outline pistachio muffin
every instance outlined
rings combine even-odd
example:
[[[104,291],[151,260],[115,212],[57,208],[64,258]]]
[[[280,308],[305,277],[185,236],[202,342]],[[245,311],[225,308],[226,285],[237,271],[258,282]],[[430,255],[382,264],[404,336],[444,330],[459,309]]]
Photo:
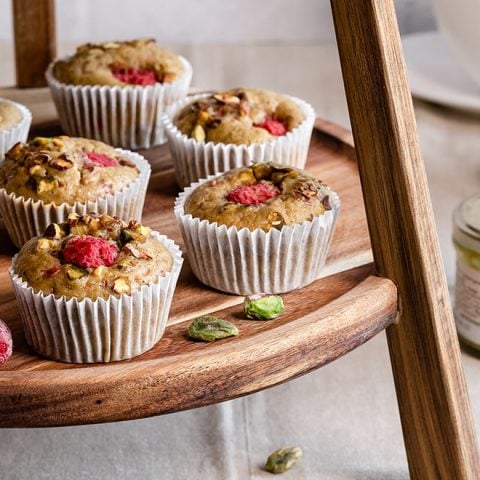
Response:
[[[138,85],[145,86],[157,83],[172,83],[185,71],[179,56],[163,48],[159,47],[154,39],[137,39],[139,40],[99,43],[89,43],[79,46],[73,56],[68,59],[56,62],[53,71],[55,78],[62,83],[76,85],[100,85],[115,86]]]
[[[12,102],[7,102],[0,99],[0,130],[6,130],[11,128],[15,126],[20,122],[22,118],[22,114],[19,108]]]
[[[145,196],[151,169],[150,165],[141,155],[124,150],[115,149],[99,141],[63,136],[50,138],[37,137],[27,143],[18,143],[7,153],[5,162],[0,165],[0,210],[8,232],[14,244],[19,247],[31,238],[41,234],[50,223],[60,223],[66,220],[69,213],[83,214],[92,211],[102,214],[115,215],[123,219],[134,218],[141,218]]]
[[[18,143],[7,153],[5,161],[0,167],[0,187],[11,193],[47,203],[52,202],[56,204],[93,201],[97,198],[112,194],[116,190],[121,190],[133,181],[139,176],[139,170],[135,165],[117,150],[101,142],[80,138],[62,136],[53,138],[37,137],[27,143]]]
[[[25,106],[9,100],[0,98],[0,163],[3,161],[5,153],[16,143],[26,140],[30,126],[32,117],[30,112]]]
[[[211,176],[193,184],[180,194],[175,203],[175,214],[179,223],[192,270],[199,280],[209,286],[225,292],[241,295],[253,295],[261,292],[276,294],[290,291],[307,285],[321,276],[340,206],[339,196],[311,174],[302,170],[268,162],[231,170],[218,176]]]
[[[136,221],[125,222],[117,218],[106,215],[90,214],[81,216],[74,213],[69,215],[67,222],[49,225],[43,235],[32,239],[24,245],[16,260],[16,273],[31,286],[34,290],[60,297],[83,299],[107,298],[111,295],[131,294],[143,285],[154,282],[171,270],[173,262],[172,257],[168,251],[158,240],[151,236],[151,230]]]
[[[178,113],[174,120],[175,126],[188,137],[198,141],[242,145],[265,142],[277,137],[285,135],[300,125],[305,120],[305,116],[299,106],[291,99],[271,91],[251,88],[237,88],[224,92],[219,92],[197,100],[186,106]]]
[[[304,171],[271,163],[257,163],[250,166],[235,169],[202,184],[195,189],[185,204],[185,213],[197,218],[229,227],[234,226],[238,229],[247,228],[251,231],[261,229],[267,232],[272,228],[280,229],[286,225],[292,227],[305,221],[311,221],[314,217],[322,215],[331,208],[329,201],[329,190],[321,181]]]
[[[46,77],[59,117],[63,131],[70,135],[100,140],[112,145],[129,149],[148,148],[154,145],[165,143],[166,139],[161,116],[170,105],[185,98],[192,78],[192,67],[186,59],[160,47],[154,39],[138,39],[140,40],[86,44],[79,47],[74,55],[54,61],[47,70]]]
[[[253,162],[266,162],[270,161],[303,169],[306,160],[315,117],[313,109],[310,105],[300,99],[266,90],[251,88],[236,88],[228,91],[209,94],[199,94],[172,106],[163,118],[175,169],[177,183],[182,187],[206,177],[251,164]]]
[[[43,355],[59,360],[78,363],[89,362],[105,362],[130,358],[151,348],[161,337],[165,328],[174,291],[182,263],[181,251],[174,242],[136,221],[125,222],[116,217],[96,214],[79,215],[71,214],[66,222],[50,224],[43,234],[30,240],[14,258],[9,272],[20,309],[27,340],[34,350]]]

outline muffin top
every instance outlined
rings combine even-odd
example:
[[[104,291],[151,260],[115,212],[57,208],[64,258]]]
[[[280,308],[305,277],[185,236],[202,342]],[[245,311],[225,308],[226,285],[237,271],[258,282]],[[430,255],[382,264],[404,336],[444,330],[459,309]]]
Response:
[[[42,236],[31,239],[22,247],[14,266],[15,271],[34,291],[69,298],[75,297],[80,300],[87,298],[94,300],[98,298],[106,299],[111,295],[118,296],[139,290],[142,285],[156,283],[159,277],[172,270],[173,260],[171,255],[158,239],[151,235],[150,229],[134,221],[127,224],[116,217],[105,215],[91,214],[82,216],[72,213],[64,223],[49,225]]]
[[[6,153],[5,162],[0,165],[0,187],[5,188],[7,192],[47,203],[52,202],[56,204],[92,201],[121,190],[138,177],[139,172],[136,166],[115,149],[99,141],[63,136],[50,138],[37,137],[27,143],[17,143]]]
[[[331,208],[328,188],[322,182],[303,170],[267,162],[252,165],[231,170],[197,187],[186,201],[184,209],[185,213],[219,225],[234,226],[238,229],[247,228],[251,231],[261,229],[267,232],[272,228],[280,229],[284,226],[293,226],[313,219]]]
[[[230,144],[251,144],[264,142],[285,135],[299,125],[306,118],[298,105],[293,101],[286,97],[271,91],[249,88],[236,88],[225,92],[216,93],[187,105],[174,117],[174,124],[180,131],[189,137],[199,141]]]
[[[184,72],[180,57],[169,51],[159,47],[154,39],[138,39],[138,40],[92,44],[88,43],[78,47],[75,54],[66,60],[55,61],[53,73],[56,79],[64,84],[85,85],[102,85],[115,86],[138,85],[146,86],[158,83],[172,83]]]
[[[21,112],[17,106],[12,103],[0,100],[0,130],[6,130],[12,128],[20,123],[22,116]]]

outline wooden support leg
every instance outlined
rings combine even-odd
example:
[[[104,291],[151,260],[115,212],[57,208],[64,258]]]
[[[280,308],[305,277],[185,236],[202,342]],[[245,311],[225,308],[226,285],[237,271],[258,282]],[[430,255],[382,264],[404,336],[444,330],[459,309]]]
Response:
[[[13,6],[14,39],[16,68],[16,82],[18,87],[38,87],[46,85],[45,77],[44,75],[48,65],[56,56],[56,41],[54,0],[12,0]]]
[[[423,163],[421,159],[411,98],[407,83],[398,29],[392,0],[331,0],[346,93],[359,165],[373,251],[378,272],[397,283],[401,308],[398,324],[388,328],[387,334],[411,478],[422,480],[472,480],[480,478],[480,465],[476,438],[462,370],[460,354],[435,228]]]

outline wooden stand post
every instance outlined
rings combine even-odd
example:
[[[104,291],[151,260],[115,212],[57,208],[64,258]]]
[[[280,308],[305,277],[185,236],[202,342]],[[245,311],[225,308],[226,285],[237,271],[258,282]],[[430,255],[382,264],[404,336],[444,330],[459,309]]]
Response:
[[[55,13],[54,0],[12,0],[13,8],[14,39],[16,67],[16,82],[18,87],[40,87],[46,85],[45,72],[49,63],[55,58],[56,50]]]
[[[420,480],[472,480],[480,478],[480,466],[476,438],[462,370],[459,348],[439,249],[425,174],[418,143],[413,108],[407,82],[397,24],[392,0],[331,0],[347,99],[359,165],[374,256],[378,273],[397,283],[400,304],[399,323],[388,328],[387,335],[411,477]]]

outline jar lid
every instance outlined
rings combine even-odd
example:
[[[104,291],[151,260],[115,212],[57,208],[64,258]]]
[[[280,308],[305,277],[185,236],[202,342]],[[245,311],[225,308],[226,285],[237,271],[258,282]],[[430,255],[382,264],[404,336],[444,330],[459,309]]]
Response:
[[[472,250],[480,251],[480,194],[476,194],[462,202],[455,210],[453,214],[454,229],[453,236],[456,241],[461,245]]]

